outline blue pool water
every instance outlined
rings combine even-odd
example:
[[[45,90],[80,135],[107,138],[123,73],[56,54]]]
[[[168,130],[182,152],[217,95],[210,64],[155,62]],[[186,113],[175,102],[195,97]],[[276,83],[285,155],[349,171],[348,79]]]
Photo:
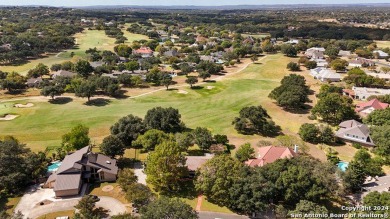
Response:
[[[61,163],[62,162],[58,161],[53,163],[49,166],[48,167],[48,172],[54,172],[60,167]]]
[[[344,172],[345,172],[349,164],[348,162],[340,161],[337,165],[340,170]]]

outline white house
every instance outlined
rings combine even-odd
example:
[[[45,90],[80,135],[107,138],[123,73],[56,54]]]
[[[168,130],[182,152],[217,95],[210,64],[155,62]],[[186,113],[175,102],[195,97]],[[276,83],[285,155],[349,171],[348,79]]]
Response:
[[[382,59],[389,57],[389,54],[385,52],[384,52],[381,50],[375,50],[374,49],[373,54],[378,53],[378,58],[384,58]]]
[[[328,62],[324,59],[317,59],[313,58],[309,61],[315,61],[317,65],[317,67],[321,67],[324,68],[328,67]]]
[[[312,69],[310,72],[310,73],[314,78],[319,80],[322,82],[337,82],[341,81],[341,75],[332,70],[318,67],[319,68]]]
[[[313,47],[308,49],[307,49],[305,53],[305,55],[309,58],[319,59],[323,59],[324,57],[324,55],[325,49],[321,47]]]
[[[366,100],[367,98],[371,96],[390,95],[390,89],[371,88],[361,87],[353,87],[352,90],[346,89],[343,90],[344,95],[348,95],[350,97],[354,99],[362,100]]]

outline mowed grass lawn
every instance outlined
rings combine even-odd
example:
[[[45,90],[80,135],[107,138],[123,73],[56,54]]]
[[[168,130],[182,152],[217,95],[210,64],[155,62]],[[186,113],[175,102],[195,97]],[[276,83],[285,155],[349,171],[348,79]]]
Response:
[[[175,90],[158,92],[134,99],[111,100],[107,106],[88,106],[84,104],[86,100],[76,99],[69,103],[61,105],[56,105],[40,100],[30,100],[36,105],[31,108],[12,108],[13,104],[25,101],[6,102],[7,107],[0,108],[0,114],[8,113],[19,114],[19,117],[11,121],[0,121],[0,136],[13,135],[30,147],[35,151],[42,150],[47,146],[56,146],[60,144],[62,135],[67,132],[75,125],[81,123],[90,127],[90,135],[93,139],[93,143],[100,143],[103,138],[108,135],[110,126],[125,115],[132,114],[143,117],[149,109],[159,106],[178,108],[187,127],[194,128],[199,126],[208,128],[214,133],[226,134],[231,138],[238,138],[244,141],[248,140],[259,139],[259,136],[244,136],[237,133],[232,124],[233,119],[238,115],[241,108],[252,105],[261,105],[266,108],[276,123],[282,127],[285,132],[297,132],[301,123],[307,122],[307,115],[294,114],[288,113],[279,108],[267,97],[271,90],[279,85],[281,78],[289,73],[286,69],[286,65],[291,59],[278,54],[267,57],[258,64],[252,64],[247,68],[239,73],[229,76],[224,80],[214,83],[205,84],[203,89],[180,88],[189,94],[180,94]],[[214,86],[214,89],[207,89],[207,86]]]
[[[390,41],[375,41],[375,43],[376,43],[378,48],[390,48]]]
[[[72,60],[71,53],[73,52],[75,56],[81,57],[82,58],[86,56],[85,51],[91,48],[95,48],[95,47],[99,50],[109,50],[113,51],[115,45],[115,39],[107,36],[104,31],[95,30],[91,30],[85,29],[82,33],[78,33],[74,35],[75,40],[76,44],[75,48],[61,52],[60,54],[51,54],[46,57],[39,59],[32,60],[25,64],[17,66],[0,66],[0,70],[4,71],[9,72],[15,71],[25,75],[30,69],[34,68],[37,64],[42,63],[50,67],[51,65],[62,62]],[[124,30],[125,35],[128,39],[127,43],[129,44],[135,40],[148,39],[148,37],[143,35],[130,33]]]

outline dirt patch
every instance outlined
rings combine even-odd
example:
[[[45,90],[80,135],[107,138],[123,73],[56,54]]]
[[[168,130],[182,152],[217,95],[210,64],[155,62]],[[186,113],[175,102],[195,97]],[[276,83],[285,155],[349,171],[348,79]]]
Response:
[[[103,192],[109,192],[114,190],[114,187],[111,185],[106,185],[108,186],[104,186],[102,189]]]
[[[9,121],[14,119],[18,117],[20,115],[5,114],[4,116],[0,116],[0,121]]]
[[[34,106],[34,104],[30,103],[26,103],[28,104],[15,104],[14,107],[19,108],[29,108]]]
[[[214,88],[214,86],[207,86],[207,89],[210,90]]]
[[[188,92],[184,90],[178,90],[178,92],[176,93],[183,94],[188,94]]]

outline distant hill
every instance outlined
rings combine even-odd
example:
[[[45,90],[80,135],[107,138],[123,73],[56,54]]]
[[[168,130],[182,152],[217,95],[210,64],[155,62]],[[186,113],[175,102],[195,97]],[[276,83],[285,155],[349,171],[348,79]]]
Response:
[[[390,7],[390,3],[364,3],[360,4],[288,4],[266,5],[231,5],[209,6],[201,6],[189,5],[177,6],[173,5],[169,6],[153,6],[131,5],[102,5],[80,6],[62,6],[69,8],[74,8],[90,10],[115,9],[121,9],[125,10],[134,9],[147,9],[170,10],[249,10],[272,9],[283,9],[316,8],[349,8],[353,7],[358,8],[384,7]],[[27,5],[21,7],[49,7],[51,6],[39,5]],[[0,7],[11,7],[13,6],[8,6],[0,5]]]

